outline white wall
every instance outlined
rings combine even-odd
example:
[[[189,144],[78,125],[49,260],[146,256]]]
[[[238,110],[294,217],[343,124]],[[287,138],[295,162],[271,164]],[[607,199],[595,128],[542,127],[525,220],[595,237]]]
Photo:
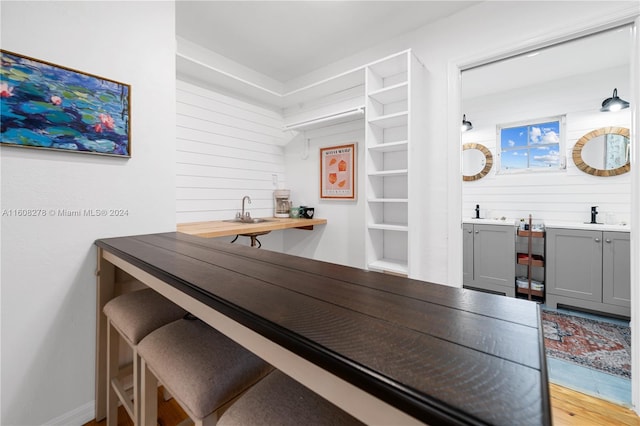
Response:
[[[360,120],[309,131],[300,134],[286,146],[285,155],[288,186],[292,192],[293,205],[306,205],[315,209],[315,216],[327,219],[327,225],[315,226],[314,231],[308,231],[293,229],[284,231],[284,243],[283,252],[364,269],[366,265],[364,249],[365,230],[364,155],[365,150],[364,137],[364,120]],[[321,200],[319,192],[320,161],[319,148],[334,146],[356,142],[357,148],[357,193],[356,200]],[[309,139],[308,150],[305,146],[305,139]]]
[[[112,236],[171,231],[175,229],[174,165],[175,145],[175,107],[174,4],[169,2],[36,2],[2,2],[1,48],[130,84],[132,88],[132,159],[126,159],[5,147],[1,147],[2,209],[41,208],[46,210],[119,208],[128,210],[127,217],[2,217],[1,382],[2,402],[0,423],[4,425],[81,424],[93,418],[95,339],[95,274],[96,260],[95,239]]]
[[[616,222],[630,223],[630,174],[608,177],[591,176],[579,170],[572,160],[572,151],[575,144],[583,135],[598,128],[611,126],[630,127],[630,109],[607,113],[599,112],[601,102],[617,86],[620,93],[629,94],[629,67],[617,67],[596,72],[467,100],[463,102],[466,117],[474,120],[474,130],[462,134],[462,143],[472,142],[484,144],[494,156],[494,166],[487,176],[478,181],[463,182],[463,218],[471,218],[477,203],[481,208],[481,217],[506,217],[510,219],[526,218],[531,213],[536,220],[582,222],[590,220],[590,206],[599,206],[598,222],[604,222],[607,214],[614,214]],[[501,151],[496,145],[496,125],[558,115],[566,115],[566,148],[561,154],[566,157],[566,170],[537,173],[498,174],[497,158]]]

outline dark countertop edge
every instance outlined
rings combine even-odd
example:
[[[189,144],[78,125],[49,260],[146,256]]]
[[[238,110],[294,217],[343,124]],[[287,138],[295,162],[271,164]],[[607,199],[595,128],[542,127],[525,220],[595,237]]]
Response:
[[[157,278],[196,299],[244,326],[264,336],[285,348],[373,395],[415,418],[430,425],[489,425],[485,421],[461,412],[457,409],[441,401],[426,395],[419,394],[415,391],[373,371],[353,361],[304,338],[256,315],[211,294],[190,283],[164,271],[110,245],[107,238],[94,241],[97,246],[108,251]],[[543,393],[549,390],[546,381],[542,385]],[[114,238],[136,238],[132,236]],[[378,379],[372,382],[373,376]]]
[[[540,371],[542,379],[541,384],[542,411],[543,409],[542,420],[545,425],[551,425],[552,423],[551,409],[550,396],[547,365],[546,358],[546,354],[544,342],[544,332],[539,332],[539,344],[540,350],[539,354],[540,360]],[[542,309],[540,304],[537,305],[537,310],[539,326],[539,330],[544,330],[542,320]]]

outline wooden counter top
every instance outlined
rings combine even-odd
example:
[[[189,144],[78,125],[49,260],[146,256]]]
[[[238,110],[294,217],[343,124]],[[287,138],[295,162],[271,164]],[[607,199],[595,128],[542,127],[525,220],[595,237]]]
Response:
[[[392,425],[428,424],[433,425],[551,425],[548,385],[540,308],[533,302],[434,284],[235,244],[178,233],[164,233],[104,239],[98,240],[97,343],[98,358],[96,362],[97,404],[106,400],[106,364],[99,362],[106,351],[106,319],[101,309],[123,284],[116,280],[123,272],[158,292],[285,373],[367,424]]]
[[[177,231],[182,233],[207,238],[267,232],[277,230],[295,228],[308,230],[312,230],[314,225],[326,224],[328,220],[319,218],[309,219],[277,218],[267,218],[267,222],[255,223],[244,223],[221,221],[209,221],[177,224]]]

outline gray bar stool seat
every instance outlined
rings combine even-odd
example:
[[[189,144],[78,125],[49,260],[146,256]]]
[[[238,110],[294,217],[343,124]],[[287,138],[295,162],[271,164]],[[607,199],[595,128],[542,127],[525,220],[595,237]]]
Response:
[[[157,399],[151,390],[157,386],[156,380],[160,380],[196,425],[215,425],[220,416],[240,395],[273,370],[269,364],[213,328],[199,320],[182,319],[157,329],[144,338],[137,347],[142,361],[142,394],[142,420],[144,425],[155,426],[157,421]]]
[[[269,425],[288,426],[311,425],[364,425],[360,421],[350,415],[296,381],[281,372],[276,370],[250,389],[229,408],[220,419],[217,426],[240,426]]]
[[[140,361],[137,351],[137,345],[147,334],[160,327],[183,317],[187,312],[152,289],[144,289],[123,294],[109,301],[104,307],[103,311],[107,319],[107,426],[117,425],[117,415],[118,399],[122,404],[136,426],[140,424],[138,405],[140,398]],[[120,337],[131,349],[133,353],[133,400],[128,396],[123,382],[120,378]]]

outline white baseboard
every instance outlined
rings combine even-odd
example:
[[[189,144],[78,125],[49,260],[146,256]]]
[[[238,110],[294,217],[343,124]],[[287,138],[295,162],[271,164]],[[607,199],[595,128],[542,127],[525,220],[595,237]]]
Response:
[[[75,409],[61,415],[45,423],[44,426],[80,426],[94,419],[95,417],[95,401],[91,401]]]

